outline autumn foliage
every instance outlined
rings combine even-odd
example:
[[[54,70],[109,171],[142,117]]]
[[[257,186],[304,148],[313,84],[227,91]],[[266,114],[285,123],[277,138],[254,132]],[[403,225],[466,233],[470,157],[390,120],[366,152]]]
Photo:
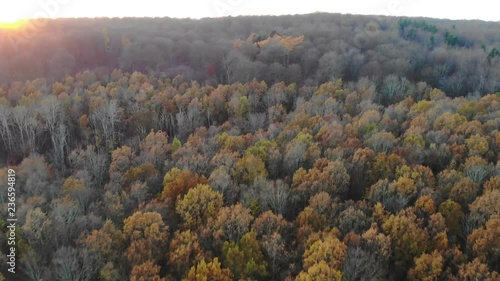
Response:
[[[476,34],[474,30],[485,23],[382,19],[378,36],[366,38],[361,48],[350,45],[369,22],[367,17],[342,16],[344,23],[331,14],[259,18],[244,17],[195,21],[166,19],[66,20],[48,22],[46,30],[57,29],[54,34],[41,29],[19,55],[5,56],[11,48],[0,48],[0,158],[1,249],[8,249],[9,169],[16,171],[16,235],[18,280],[144,281],[193,280],[499,280],[500,264],[500,96],[498,84],[500,56],[491,50],[498,33],[495,23]],[[4,261],[0,264],[0,279],[10,280]],[[4,31],[0,31],[0,47],[5,47]],[[53,35],[68,39],[53,44]],[[97,68],[99,62],[110,64],[110,69]],[[48,62],[36,63],[49,55]],[[2,251],[0,261],[8,259]]]

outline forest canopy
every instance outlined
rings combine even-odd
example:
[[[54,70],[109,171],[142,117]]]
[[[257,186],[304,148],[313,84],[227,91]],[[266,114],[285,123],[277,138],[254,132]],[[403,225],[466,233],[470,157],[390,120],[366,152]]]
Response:
[[[300,85],[318,85],[331,80],[355,81],[365,76],[380,82],[390,74],[405,78],[414,83],[424,81],[434,87],[438,87],[449,95],[460,96],[476,92],[483,94],[500,91],[500,33],[499,23],[476,21],[439,20],[427,18],[404,18],[380,16],[365,16],[319,13],[310,15],[209,18],[200,19],[142,18],[127,18],[63,19],[29,22],[18,30],[0,29],[0,83],[44,78],[54,81],[88,70],[108,77],[113,69],[131,72],[136,71],[157,75],[163,74],[170,78],[180,74],[188,81],[195,80],[202,84],[216,85],[237,82],[250,82],[254,79],[271,84],[282,81]]]
[[[110,19],[50,20],[26,41],[10,31],[0,30],[0,249],[0,280],[123,280],[457,280],[500,280],[500,84],[499,23],[323,14],[301,16],[247,17],[192,20],[156,19]],[[14,230],[19,273],[7,273],[8,230],[8,184],[15,170],[17,226]]]

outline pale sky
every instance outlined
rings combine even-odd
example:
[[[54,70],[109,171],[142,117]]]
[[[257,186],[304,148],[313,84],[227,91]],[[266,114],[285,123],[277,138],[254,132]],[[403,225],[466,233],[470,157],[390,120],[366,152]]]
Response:
[[[478,19],[490,21],[500,21],[500,1],[490,0],[458,1],[424,0],[374,0],[370,1],[352,0],[335,1],[321,0],[293,1],[253,0],[148,0],[126,1],[94,0],[0,0],[0,22],[14,21],[23,18],[36,18],[43,17],[47,18],[90,17],[157,17],[194,18],[247,15],[268,15],[301,14],[320,12],[403,16],[417,16],[453,19]]]

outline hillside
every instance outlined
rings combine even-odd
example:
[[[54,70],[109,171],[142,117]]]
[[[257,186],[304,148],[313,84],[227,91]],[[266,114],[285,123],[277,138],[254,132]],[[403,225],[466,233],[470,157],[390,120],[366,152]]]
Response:
[[[434,87],[439,87],[449,95],[460,96],[475,92],[483,94],[500,91],[500,24],[492,22],[439,20],[433,19],[362,16],[319,13],[306,15],[243,17],[193,20],[164,18],[64,19],[28,23],[20,31],[0,30],[0,83],[28,80],[43,77],[52,81],[87,70],[95,71],[105,75],[118,68],[129,72],[138,71],[158,75],[163,72],[170,79],[181,73],[186,81],[194,80],[215,86],[220,83],[249,82],[254,78],[265,81],[269,84],[279,82],[318,85],[334,78],[346,81],[355,81],[362,77],[369,77],[378,81],[391,74],[405,77],[414,83],[423,81]],[[256,42],[276,35],[302,37],[303,41],[290,50],[275,40],[265,46],[258,46]],[[235,47],[235,41],[240,41],[239,47]]]
[[[250,17],[192,20],[154,19],[71,19],[50,21],[27,41],[13,41],[14,30],[2,30],[0,110],[0,280],[162,281],[179,280],[335,280],[339,281],[378,280],[500,280],[500,96],[498,80],[500,64],[498,23],[320,14],[302,16]],[[16,275],[8,272],[11,253],[15,251]]]

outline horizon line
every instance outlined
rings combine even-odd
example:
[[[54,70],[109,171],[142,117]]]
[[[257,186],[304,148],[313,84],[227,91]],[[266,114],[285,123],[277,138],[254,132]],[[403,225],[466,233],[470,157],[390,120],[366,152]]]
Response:
[[[495,21],[493,20],[460,18],[462,19],[454,18],[441,18],[425,16],[392,15],[378,14],[359,14],[336,12],[327,12],[317,11],[317,12],[298,14],[272,14],[238,15],[213,16],[211,17],[183,17],[161,16],[93,16],[95,17],[88,16],[66,17],[31,17],[21,18],[9,23],[17,23],[38,20],[67,20],[90,19],[168,19],[191,20],[216,19],[248,17],[271,17],[304,16],[320,14],[354,16],[378,17],[397,18],[420,18],[440,20],[459,21],[478,21],[494,23],[500,23],[500,20]]]

